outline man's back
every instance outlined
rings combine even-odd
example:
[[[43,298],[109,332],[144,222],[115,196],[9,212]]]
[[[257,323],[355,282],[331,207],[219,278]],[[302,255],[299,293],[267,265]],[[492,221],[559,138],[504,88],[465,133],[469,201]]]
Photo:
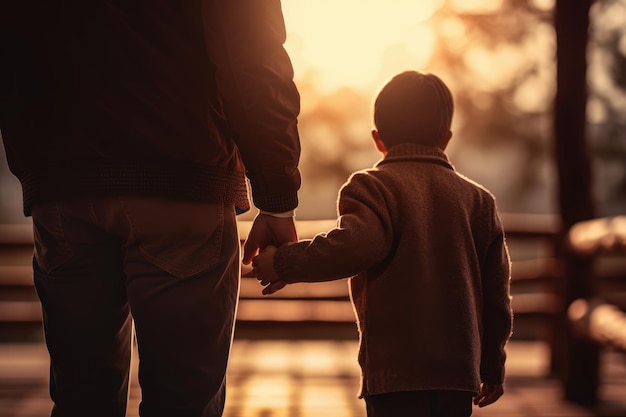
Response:
[[[184,140],[208,132],[205,100],[211,95],[212,72],[202,33],[202,17],[198,12],[193,16],[187,2],[171,1],[110,3],[103,1],[89,2],[43,2],[43,10],[23,10],[10,24],[8,44],[12,54],[4,61],[10,81],[5,98],[10,105],[7,109],[18,119],[11,124],[7,133],[35,140],[39,134],[48,137],[47,141],[38,140],[37,144],[53,151],[59,146],[68,145],[66,151],[84,155],[96,150],[112,158],[124,148],[123,156],[162,151],[160,141]],[[180,152],[188,152],[184,143],[179,143]]]
[[[248,208],[242,154],[251,177],[268,175],[259,171],[271,171],[288,162],[287,179],[277,178],[276,192],[294,195],[299,185],[299,175],[293,160],[300,154],[295,119],[300,106],[288,58],[282,46],[284,30],[280,9],[250,5],[257,2],[181,1],[153,1],[123,2],[98,0],[87,2],[43,2],[37,10],[20,2],[3,11],[2,48],[3,59],[0,122],[10,167],[25,187],[25,210],[28,214],[31,205],[57,197],[93,194],[131,193],[195,200],[234,203],[244,210]],[[273,97],[285,97],[282,108],[272,110]],[[261,162],[256,148],[267,150]]]

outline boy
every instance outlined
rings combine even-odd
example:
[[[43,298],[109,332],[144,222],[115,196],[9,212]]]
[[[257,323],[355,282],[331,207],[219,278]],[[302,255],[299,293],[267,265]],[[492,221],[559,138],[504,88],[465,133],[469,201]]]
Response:
[[[457,173],[444,152],[452,134],[450,130],[453,108],[452,96],[446,85],[435,75],[408,71],[396,75],[383,87],[375,101],[373,139],[384,157],[374,168],[355,173],[341,189],[338,204],[339,218],[337,227],[310,240],[268,248],[253,260],[254,272],[264,287],[263,294],[271,294],[289,283],[326,281],[350,277],[351,298],[357,318],[360,337],[359,363],[362,370],[361,398],[365,399],[368,416],[471,416],[473,403],[481,407],[494,403],[503,393],[505,346],[512,332],[512,312],[510,302],[510,260],[494,197],[488,190]]]

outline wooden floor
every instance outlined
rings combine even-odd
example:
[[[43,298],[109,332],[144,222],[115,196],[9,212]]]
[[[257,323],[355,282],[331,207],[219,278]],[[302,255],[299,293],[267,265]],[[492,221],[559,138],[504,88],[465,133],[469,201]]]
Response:
[[[359,375],[356,360],[356,341],[336,340],[289,341],[277,340],[235,340],[228,375],[227,404],[224,417],[365,417],[363,401],[357,398]],[[593,417],[626,417],[626,358],[618,353],[606,352],[602,354],[602,371],[601,404],[591,410],[562,400],[561,389],[555,380],[547,377],[548,351],[544,343],[513,341],[510,345],[505,395],[496,403],[483,409],[475,409],[473,417]],[[0,344],[0,417],[45,417],[49,415],[50,403],[47,392],[47,370],[48,362],[45,347],[39,343],[13,344]],[[127,417],[136,417],[140,393],[134,379]]]

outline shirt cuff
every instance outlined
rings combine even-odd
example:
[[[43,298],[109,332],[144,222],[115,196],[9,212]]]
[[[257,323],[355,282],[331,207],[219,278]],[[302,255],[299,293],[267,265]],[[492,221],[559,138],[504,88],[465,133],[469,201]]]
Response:
[[[295,210],[291,210],[284,212],[270,212],[262,210],[260,210],[260,214],[268,215],[279,218],[290,218],[295,216]]]

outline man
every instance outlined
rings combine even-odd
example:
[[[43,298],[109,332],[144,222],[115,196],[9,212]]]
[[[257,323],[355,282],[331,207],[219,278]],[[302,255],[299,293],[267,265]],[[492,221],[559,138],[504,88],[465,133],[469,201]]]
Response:
[[[141,416],[220,417],[224,408],[226,366],[232,338],[238,292],[240,257],[235,214],[249,209],[245,177],[249,178],[254,203],[260,210],[244,248],[244,264],[266,245],[297,240],[293,218],[300,183],[297,120],[299,101],[291,64],[284,49],[285,29],[279,0],[141,0],[125,2],[96,0],[87,2],[12,2],[1,7],[0,127],[10,169],[22,183],[25,215],[32,216],[35,242],[34,280],[42,305],[46,341],[51,360],[50,390],[54,417],[83,416],[124,417],[126,410],[132,327],[134,321],[139,357],[139,380],[142,389]]]

